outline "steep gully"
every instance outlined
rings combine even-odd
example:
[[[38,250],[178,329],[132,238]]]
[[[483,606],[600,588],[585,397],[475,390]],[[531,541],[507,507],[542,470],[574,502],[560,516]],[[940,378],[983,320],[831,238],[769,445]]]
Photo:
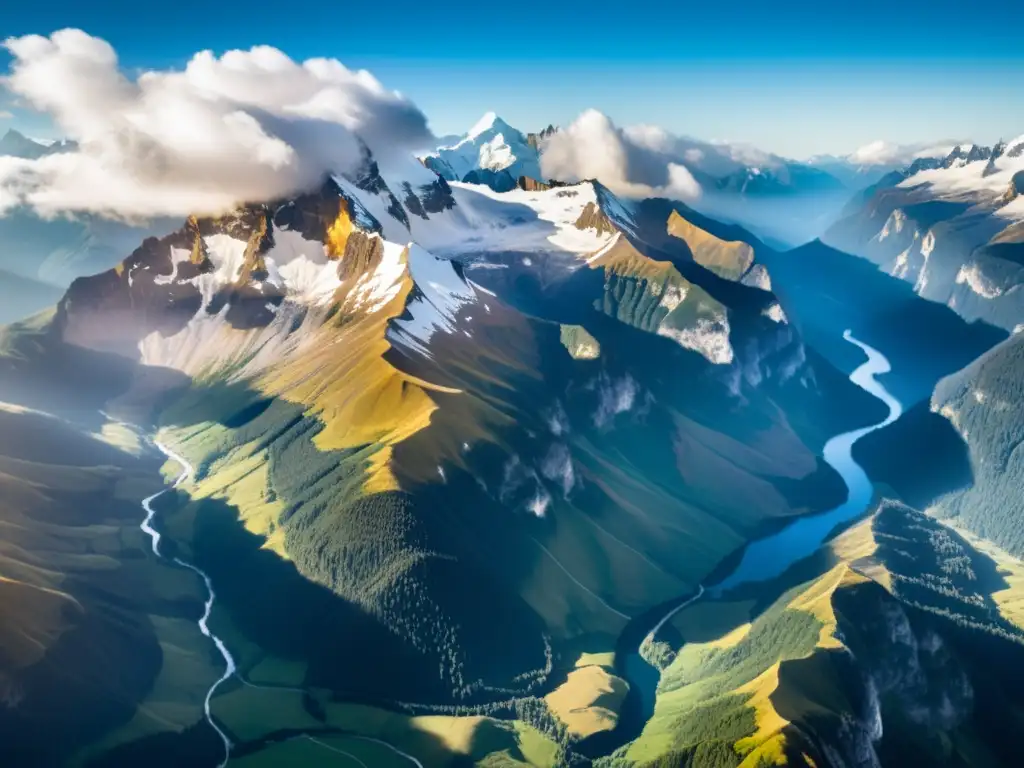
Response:
[[[902,412],[902,406],[875,377],[890,370],[889,362],[880,352],[857,339],[847,329],[843,339],[863,349],[868,359],[849,376],[851,381],[883,401],[889,408],[888,416],[877,424],[837,435],[826,443],[823,453],[825,461],[841,475],[848,487],[848,498],[843,504],[830,511],[797,519],[778,532],[753,542],[747,547],[736,567],[720,581],[710,586],[699,585],[696,593],[672,604],[666,613],[646,616],[657,620],[643,636],[644,642],[650,641],[675,614],[707,596],[716,597],[741,584],[767,580],[782,574],[789,566],[817,550],[837,526],[854,520],[866,511],[873,497],[873,485],[865,472],[852,457],[852,446],[860,438],[895,421]],[[635,738],[653,713],[659,671],[644,660],[638,646],[630,648],[624,664],[624,674],[631,687],[639,692],[640,712],[623,718],[615,733],[616,746]],[[216,596],[210,578],[198,567],[175,557],[173,562],[194,572],[204,580],[208,595],[198,626],[203,635],[211,639],[224,660],[225,671],[208,690],[204,702],[205,718],[224,744],[224,756],[218,768],[226,766],[231,755],[232,741],[216,722],[211,712],[211,700],[220,686],[234,675],[244,685],[259,688],[239,675],[234,659],[222,640],[210,631],[208,624]],[[142,500],[146,516],[140,527],[150,537],[154,554],[160,557],[160,534],[153,526],[155,513],[151,503],[192,476],[193,469],[186,459],[157,440],[153,444],[167,457],[182,466],[182,472],[171,486]],[[382,745],[420,768],[422,764],[414,757],[383,741],[350,735]],[[306,734],[298,735],[333,751],[341,751]],[[612,745],[602,740],[592,745],[602,754]]]
[[[234,675],[244,686],[298,692],[304,689],[279,686],[262,686],[251,683],[239,674],[235,661],[223,640],[211,631],[208,624],[216,596],[211,579],[202,569],[177,557],[169,558],[176,564],[197,574],[204,582],[207,592],[203,613],[197,622],[201,633],[211,639],[224,661],[226,670],[208,689],[204,701],[205,719],[221,739],[224,749],[223,759],[218,763],[218,768],[225,768],[231,756],[232,743],[228,735],[216,722],[211,711],[211,702],[217,690],[226,681]],[[153,527],[156,512],[151,505],[156,499],[189,479],[194,474],[194,468],[187,460],[159,441],[153,440],[152,444],[166,457],[180,465],[182,470],[172,485],[144,499],[141,504],[146,515],[139,528],[150,537],[153,554],[159,557],[167,559],[160,551],[161,534]],[[375,743],[395,753],[419,768],[424,768],[423,764],[415,757],[382,740],[353,734],[343,734],[350,738]],[[300,734],[292,738],[304,738],[326,749],[343,755],[364,766],[363,762],[353,755],[330,745],[308,734]],[[113,419],[109,414],[102,413],[106,418]]]
[[[891,370],[889,362],[883,354],[856,338],[847,329],[842,336],[846,341],[859,347],[869,358],[849,375],[851,381],[885,403],[889,410],[887,417],[877,424],[836,435],[827,442],[823,451],[824,460],[840,474],[848,487],[848,498],[843,504],[829,511],[798,518],[780,530],[748,545],[733,570],[712,585],[699,585],[696,593],[662,608],[663,613],[648,614],[644,617],[651,629],[644,634],[642,625],[630,632],[622,671],[631,687],[640,694],[631,712],[624,712],[614,743],[595,744],[599,753],[637,737],[653,713],[660,672],[643,658],[639,648],[654,640],[660,630],[678,612],[706,597],[715,598],[742,584],[766,581],[781,575],[793,564],[817,551],[838,526],[852,522],[867,511],[874,496],[873,484],[863,469],[852,457],[852,446],[862,437],[895,421],[902,414],[902,405],[875,377]]]

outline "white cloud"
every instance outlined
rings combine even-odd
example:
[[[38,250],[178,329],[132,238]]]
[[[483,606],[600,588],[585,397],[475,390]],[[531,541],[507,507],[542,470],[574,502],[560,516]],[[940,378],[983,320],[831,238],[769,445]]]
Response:
[[[7,110],[0,110],[0,120],[8,120],[14,117],[13,113]]]
[[[918,144],[908,145],[901,145],[881,140],[876,140],[859,148],[847,156],[847,160],[854,165],[870,166],[877,165],[904,165],[909,164],[915,159],[925,157],[937,157],[946,155],[954,148],[955,142],[945,142],[933,145]]]
[[[604,114],[592,109],[584,112],[569,126],[550,137],[541,156],[541,168],[545,177],[569,181],[596,178],[616,193],[628,197],[663,196],[690,199],[700,195],[700,186],[686,167],[665,154],[673,146],[675,139],[661,129],[651,126],[638,126],[626,130],[620,129]]]
[[[774,167],[781,164],[781,159],[750,144],[720,140],[711,142],[734,161],[745,166],[763,166]]]
[[[0,167],[0,210],[17,203],[30,205],[43,215],[84,211],[118,218],[224,211],[243,201],[272,199],[316,184],[327,170],[344,171],[359,159],[357,135],[387,159],[388,153],[408,154],[432,141],[424,116],[410,101],[381,85],[369,72],[349,70],[334,59],[311,59],[300,63],[265,45],[246,51],[231,51],[219,58],[207,51],[195,54],[184,70],[148,71],[133,80],[120,71],[115,51],[107,42],[78,30],[66,29],[47,36],[10,37],[4,44],[13,58],[10,71],[1,84],[33,108],[48,114],[64,134],[79,143],[79,150],[32,160],[5,158]]]
[[[670,153],[674,150],[676,140],[674,136],[660,126],[645,124],[623,127],[622,132],[629,141],[657,152]]]

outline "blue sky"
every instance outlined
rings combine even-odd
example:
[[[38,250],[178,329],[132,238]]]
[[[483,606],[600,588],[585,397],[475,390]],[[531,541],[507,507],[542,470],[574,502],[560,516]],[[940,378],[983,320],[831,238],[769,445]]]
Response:
[[[773,2],[758,0],[706,3],[698,7],[641,0],[575,3],[416,2],[293,3],[229,0],[126,4],[110,0],[17,2],[3,12],[0,36],[43,33],[73,25],[111,41],[128,70],[182,66],[194,51],[209,48],[216,52],[263,43],[277,46],[296,59],[333,55],[348,66],[370,68],[387,86],[404,92],[426,112],[437,134],[464,132],[488,108],[524,130],[568,122],[588,106],[602,110],[620,124],[651,123],[698,138],[744,141],[797,158],[821,152],[847,152],[876,138],[902,143],[966,137],[985,142],[1024,133],[1024,49],[1020,43],[1020,1],[998,0],[984,4],[945,1]],[[46,136],[48,125],[0,102],[0,110],[16,113],[0,122]]]

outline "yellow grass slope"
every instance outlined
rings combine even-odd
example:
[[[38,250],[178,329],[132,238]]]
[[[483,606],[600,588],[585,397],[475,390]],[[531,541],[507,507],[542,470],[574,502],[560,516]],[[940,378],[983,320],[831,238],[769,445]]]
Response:
[[[683,240],[689,248],[695,261],[724,278],[734,280],[738,279],[750,268],[754,260],[754,250],[749,244],[735,241],[725,241],[692,224],[673,210],[668,221],[668,233]]]

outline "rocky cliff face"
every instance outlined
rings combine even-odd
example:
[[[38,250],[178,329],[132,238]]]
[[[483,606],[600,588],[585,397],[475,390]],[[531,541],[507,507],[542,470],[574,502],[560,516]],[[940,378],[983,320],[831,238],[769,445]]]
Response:
[[[378,267],[382,251],[378,223],[362,211],[360,218],[367,230],[356,224],[350,212],[358,203],[347,198],[335,182],[328,180],[316,191],[283,202],[242,206],[229,214],[217,217],[189,217],[180,229],[163,238],[149,238],[114,270],[75,281],[59,305],[57,322],[67,342],[136,356],[138,343],[150,333],[173,337],[196,316],[221,316],[232,328],[241,329],[263,327],[273,320],[280,304],[292,294],[318,290],[326,300],[343,280],[359,276]]]
[[[821,238],[824,242],[840,250],[869,259],[885,271],[912,284],[916,292],[927,299],[948,305],[968,320],[980,319],[1011,331],[1024,316],[1019,287],[1024,281],[1020,260],[1016,207],[1021,170],[1017,170],[1024,139],[992,147],[956,147],[945,159],[930,163],[918,161],[904,172],[873,189]]]
[[[536,133],[527,133],[527,141],[530,146],[539,151],[541,147],[542,142],[558,131],[558,128],[550,124],[547,127]]]
[[[618,232],[618,229],[605,213],[596,203],[591,202],[586,205],[575,223],[576,228],[583,230],[591,229],[599,233],[612,234]]]
[[[525,191],[546,191],[556,187],[564,186],[568,186],[567,182],[562,182],[552,179],[545,182],[530,177],[520,176],[515,183],[517,187]]]

